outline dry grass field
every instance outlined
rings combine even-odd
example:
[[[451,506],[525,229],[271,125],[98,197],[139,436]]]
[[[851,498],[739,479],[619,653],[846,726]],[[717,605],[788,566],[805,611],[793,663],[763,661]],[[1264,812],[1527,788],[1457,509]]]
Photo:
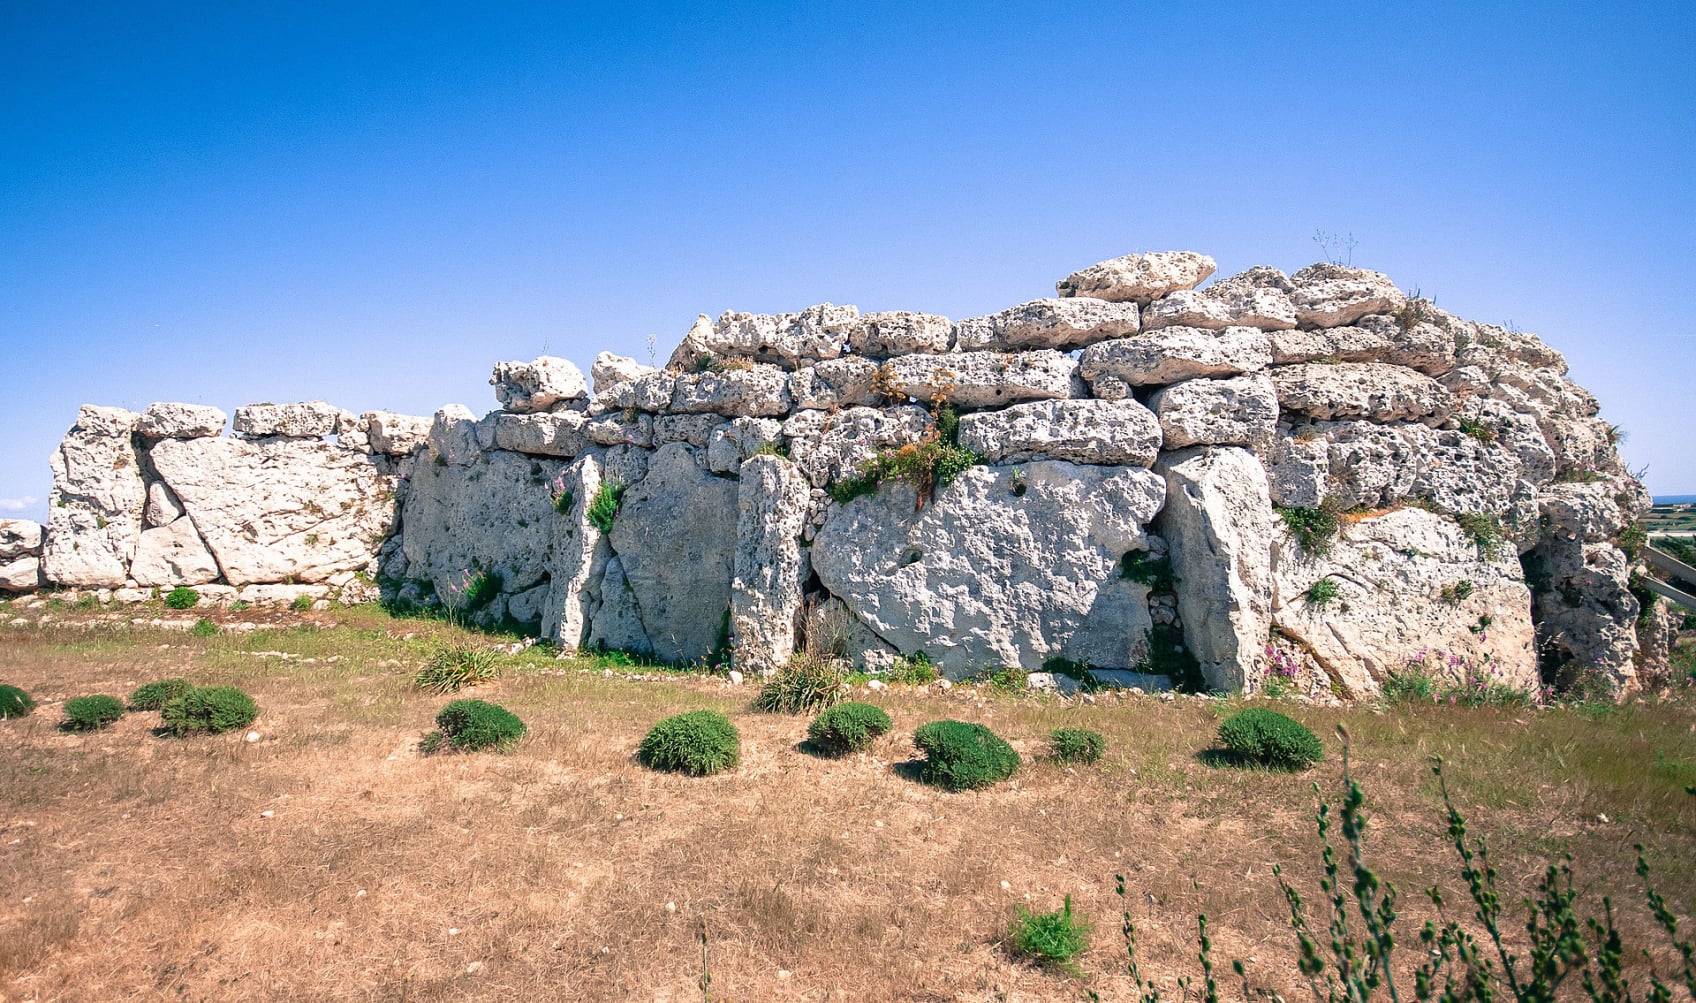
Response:
[[[1104,695],[1095,702],[901,686],[869,695],[897,724],[869,753],[826,761],[800,748],[807,719],[750,712],[753,688],[689,674],[644,679],[536,651],[504,656],[501,680],[470,692],[517,711],[531,732],[512,753],[419,756],[416,743],[446,699],[413,689],[410,675],[456,628],[365,609],[289,615],[270,629],[203,637],[71,611],[0,605],[0,681],[25,687],[42,703],[32,716],[0,722],[0,1000],[702,1000],[703,925],[712,999],[903,1001],[1137,999],[1125,969],[1113,875],[1125,874],[1144,967],[1169,994],[1194,967],[1195,914],[1206,912],[1228,996],[1241,995],[1227,964],[1241,957],[1254,985],[1305,998],[1273,864],[1317,900],[1316,782],[1333,799],[1340,788],[1339,722],[1351,730],[1354,773],[1367,792],[1370,859],[1403,890],[1402,944],[1411,946],[1430,908],[1420,889],[1440,883],[1461,916],[1464,894],[1426,757],[1443,755],[1456,803],[1490,845],[1516,932],[1524,925],[1519,905],[1552,855],[1571,852],[1586,909],[1611,896],[1629,945],[1661,944],[1644,910],[1631,845],[1644,842],[1660,888],[1683,916],[1696,898],[1696,714],[1689,692],[1607,708],[1279,706],[1326,738],[1327,760],[1299,776],[1208,765],[1215,727],[1236,702]],[[240,733],[178,740],[154,735],[158,714],[131,713],[103,732],[61,733],[58,702],[172,676],[247,688],[262,709],[253,743]],[[911,780],[912,728],[942,716],[986,723],[1015,744],[1027,760],[1016,780],[979,793],[948,793]],[[699,707],[724,710],[742,730],[743,762],[731,773],[700,779],[649,772],[631,755],[647,727],[663,715]],[[1031,967],[1000,943],[1016,905],[1056,909],[1066,894],[1096,928],[1078,976]],[[1111,743],[1099,765],[1066,769],[1042,758],[1049,729],[1094,727]]]

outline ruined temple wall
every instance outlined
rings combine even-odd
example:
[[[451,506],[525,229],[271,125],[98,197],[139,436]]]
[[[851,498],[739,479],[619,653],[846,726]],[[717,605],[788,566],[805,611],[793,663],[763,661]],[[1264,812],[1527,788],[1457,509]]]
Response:
[[[1104,261],[1057,282],[1058,295],[968,320],[822,304],[794,314],[699,317],[662,370],[603,353],[587,379],[564,359],[499,364],[492,379],[501,408],[483,417],[453,405],[424,420],[372,413],[358,418],[322,404],[240,408],[233,437],[221,437],[222,417],[86,408],[55,459],[54,511],[38,564],[46,582],[92,587],[315,582],[359,598],[372,580],[409,602],[445,601],[488,623],[521,623],[569,649],[606,646],[673,663],[732,655],[741,667],[770,667],[808,643],[877,669],[920,650],[953,676],[1001,666],[1173,671],[1179,645],[1212,687],[1258,690],[1274,675],[1295,688],[1364,696],[1408,664],[1530,688],[1543,673],[1596,676],[1627,689],[1642,658],[1628,559],[1613,542],[1648,501],[1623,466],[1593,397],[1566,378],[1564,359],[1532,336],[1453,318],[1373,272],[1323,263],[1290,275],[1262,267],[1206,285],[1213,260],[1186,251]],[[928,482],[939,447],[956,443],[977,462]],[[871,463],[914,474],[846,491]],[[1286,523],[1337,523],[1303,544]]]

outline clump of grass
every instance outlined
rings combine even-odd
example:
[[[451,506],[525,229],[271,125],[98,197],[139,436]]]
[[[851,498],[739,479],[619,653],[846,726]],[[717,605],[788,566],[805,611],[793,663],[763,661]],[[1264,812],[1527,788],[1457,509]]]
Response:
[[[912,685],[926,685],[936,680],[939,674],[937,669],[924,651],[920,650],[909,656],[896,658],[893,664],[886,674],[887,678],[892,681]]]
[[[780,713],[802,713],[830,706],[842,700],[846,694],[847,686],[842,669],[833,661],[808,653],[799,653],[762,685],[755,702],[757,710]]]
[[[1381,683],[1381,694],[1384,700],[1391,703],[1418,703],[1433,702],[1437,699],[1439,687],[1436,681],[1428,674],[1412,665],[1401,670],[1389,672]]]
[[[655,769],[704,776],[733,767],[739,761],[740,745],[738,729],[722,714],[709,710],[696,710],[668,717],[657,723],[645,736],[638,749],[638,757],[643,764]]]
[[[1022,764],[1019,755],[1007,742],[983,725],[952,720],[939,720],[922,726],[914,732],[914,743],[926,758],[921,770],[922,780],[953,790],[983,788],[1013,776]]]
[[[846,702],[827,708],[810,723],[807,734],[811,746],[828,755],[839,756],[863,750],[878,737],[888,732],[893,726],[890,717],[880,707],[862,702]]]
[[[440,737],[433,740],[427,735],[420,748],[427,753],[436,751],[446,745],[461,751],[492,749],[503,752],[510,751],[526,733],[526,726],[515,714],[499,705],[476,699],[463,699],[450,702],[435,716]]]
[[[1475,590],[1475,586],[1473,582],[1464,579],[1442,586],[1439,593],[1439,598],[1442,603],[1449,606],[1458,606],[1472,596]]]
[[[26,716],[35,708],[35,702],[31,696],[21,688],[10,685],[0,685],[0,719],[8,719]]]
[[[861,496],[875,494],[881,485],[891,482],[906,482],[917,490],[919,507],[939,489],[948,485],[965,469],[982,462],[982,456],[937,436],[920,442],[882,449],[861,463],[854,476],[837,482],[830,487],[831,498],[842,504]]]
[[[164,598],[164,605],[168,608],[174,610],[184,610],[192,608],[198,604],[200,597],[198,591],[185,586],[179,586],[171,590]]]
[[[1498,436],[1495,430],[1486,425],[1478,419],[1462,415],[1457,419],[1458,427],[1462,433],[1482,443],[1488,444],[1494,442]]]
[[[173,678],[146,683],[137,688],[130,694],[127,702],[130,709],[136,711],[151,711],[158,710],[171,701],[190,692],[194,687],[185,679]]]
[[[1073,959],[1087,948],[1089,926],[1082,918],[1074,916],[1069,895],[1066,895],[1061,910],[1034,914],[1023,906],[1018,906],[1007,935],[1007,943],[1015,953],[1045,967],[1054,967],[1076,975]]]
[[[1220,742],[1239,757],[1270,768],[1295,771],[1305,769],[1322,758],[1323,749],[1319,739],[1310,729],[1285,715],[1265,708],[1251,707],[1238,712],[1221,723],[1218,732]]]
[[[165,703],[161,708],[162,722],[166,729],[179,736],[197,733],[220,733],[245,727],[253,722],[258,714],[257,705],[248,694],[234,687],[202,687],[194,689]]]
[[[1093,763],[1100,759],[1105,750],[1105,739],[1099,732],[1078,728],[1062,728],[1051,731],[1051,755],[1058,762]]]
[[[66,731],[93,731],[107,727],[121,718],[124,712],[123,702],[109,695],[94,695],[69,699],[63,704],[64,719],[60,727]]]
[[[1320,610],[1340,597],[1341,591],[1337,583],[1331,578],[1322,578],[1311,585],[1305,594],[1306,601],[1309,606]]]
[[[1028,688],[1028,671],[1019,667],[1004,667],[984,669],[974,677],[975,681],[1006,693],[1017,694],[1025,692]]]
[[[1198,661],[1185,645],[1181,629],[1171,624],[1155,624],[1145,632],[1145,654],[1137,670],[1150,674],[1168,676],[1180,692],[1203,693],[1209,690]]]
[[[191,636],[200,637],[208,637],[215,636],[219,629],[216,623],[206,617],[197,620],[189,632]]]
[[[1156,556],[1146,552],[1132,551],[1124,554],[1121,559],[1119,571],[1120,577],[1147,586],[1152,592],[1165,593],[1176,591],[1177,581],[1169,555]]]
[[[603,480],[588,507],[586,517],[591,524],[603,534],[610,533],[626,492],[626,485],[610,480]]]
[[[1341,519],[1337,503],[1328,497],[1317,508],[1276,507],[1276,511],[1291,534],[1308,554],[1319,556],[1328,552],[1332,542],[1341,530]]]
[[[306,594],[302,594],[295,597],[291,602],[289,607],[292,611],[301,612],[308,611],[312,609],[314,601],[313,596]]]
[[[1506,532],[1500,520],[1495,516],[1476,513],[1461,513],[1454,516],[1455,521],[1473,542],[1480,556],[1491,559],[1500,551],[1506,539]]]
[[[430,662],[414,676],[413,685],[417,688],[436,693],[451,693],[466,687],[494,681],[500,673],[497,653],[461,640],[438,647],[432,656]]]

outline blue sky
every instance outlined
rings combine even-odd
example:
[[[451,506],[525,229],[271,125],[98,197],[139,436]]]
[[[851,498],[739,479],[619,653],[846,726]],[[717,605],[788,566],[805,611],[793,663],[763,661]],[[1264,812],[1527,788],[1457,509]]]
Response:
[[[72,4],[0,3],[0,509],[0,515],[44,516],[50,452],[83,401],[140,407],[156,399],[240,403],[323,398],[355,411],[381,407],[426,414],[447,401],[491,409],[490,364],[550,352],[587,364],[603,348],[647,359],[650,334],[662,359],[699,312],[788,310],[821,301],[971,316],[1051,293],[1053,280],[1084,264],[1130,251],[1185,247],[1213,254],[1226,274],[1263,262],[1291,271],[1321,257],[1315,230],[1354,234],[1353,258],[1467,318],[1518,325],[1556,345],[1629,436],[1624,452],[1657,494],[1696,492],[1689,295],[1696,248],[1696,4],[973,4],[714,5]]]

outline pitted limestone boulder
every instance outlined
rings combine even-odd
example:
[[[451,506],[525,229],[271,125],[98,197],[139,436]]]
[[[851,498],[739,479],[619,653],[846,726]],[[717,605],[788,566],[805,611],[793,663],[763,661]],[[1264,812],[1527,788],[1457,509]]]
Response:
[[[140,416],[126,409],[89,406],[81,407],[76,424],[68,431],[50,460],[54,484],[49,499],[49,518],[42,558],[42,573],[51,584],[75,586],[116,587],[124,584],[142,528],[146,492],[131,437]]]
[[[1071,350],[1111,338],[1133,334],[1140,329],[1138,306],[1133,302],[1112,302],[1092,298],[1052,299],[1035,300],[986,316],[961,320],[955,326],[955,348],[960,351],[1043,349]]]
[[[795,410],[817,409],[830,410],[856,406],[876,405],[884,402],[876,389],[878,363],[860,355],[850,355],[799,369],[791,375],[789,383]]]
[[[273,437],[319,439],[335,433],[342,413],[340,409],[322,400],[290,403],[258,403],[236,408],[232,428],[236,435],[250,439]]]
[[[618,556],[654,658],[673,663],[694,663],[721,649],[727,640],[736,538],[727,528],[737,525],[737,482],[714,476],[697,463],[689,446],[674,442],[654,451],[645,477],[627,489],[608,538],[613,552]]]
[[[1060,399],[1086,396],[1077,375],[1079,363],[1055,349],[1009,353],[978,351],[953,353],[946,355],[908,355],[889,360],[887,369],[896,392],[920,401],[940,400],[967,409],[999,407],[1031,400]]]
[[[1455,406],[1452,394],[1434,379],[1405,367],[1378,363],[1341,363],[1333,365],[1312,363],[1278,367],[1272,371],[1282,413],[1321,419],[1359,418],[1377,422],[1423,421],[1436,426],[1449,418]]]
[[[582,412],[572,411],[529,413],[499,413],[495,415],[494,448],[520,453],[569,459],[581,454],[591,444],[585,431],[592,420]]]
[[[1324,328],[1348,325],[1370,314],[1394,314],[1408,299],[1387,276],[1377,272],[1332,263],[1317,263],[1295,273],[1290,278],[1292,289],[1290,297],[1296,311],[1299,326]]]
[[[1160,508],[1164,494],[1162,479],[1143,468],[1116,468],[1040,460],[1023,466],[971,467],[921,508],[911,487],[897,483],[832,509],[812,548],[812,565],[824,587],[845,603],[858,620],[907,656],[921,649],[950,676],[960,677],[988,667],[1013,666],[1039,670],[1047,658],[1060,657],[1104,668],[1128,668],[1142,662],[1149,623],[1146,587],[1119,574],[1124,555],[1146,549],[1145,524]]]
[[[1252,453],[1238,447],[1197,447],[1161,455],[1154,470],[1165,478],[1166,503],[1153,527],[1166,541],[1173,572],[1179,582],[1178,605],[1186,643],[1209,687],[1229,691],[1260,689],[1265,669],[1264,648],[1271,624],[1273,514],[1264,470]]]
[[[1530,596],[1512,550],[1486,556],[1452,520],[1422,509],[1407,508],[1345,524],[1323,553],[1310,553],[1281,528],[1274,545],[1273,619],[1281,634],[1306,648],[1339,689],[1351,699],[1376,694],[1390,674],[1413,671],[1453,684],[1484,681],[1527,692],[1539,684]]]
[[[1419,498],[1447,511],[1499,515],[1527,506],[1532,489],[1513,454],[1460,432],[1409,423],[1383,425],[1366,421],[1315,422],[1295,428],[1292,442],[1275,445],[1266,456],[1277,504],[1315,508],[1314,497],[1331,500],[1343,508],[1380,508]],[[1535,511],[1527,513],[1534,522]]]
[[[180,501],[230,585],[295,581],[311,583],[368,566],[396,524],[397,480],[390,461],[346,450],[323,441],[281,438],[252,441],[204,438],[162,441],[150,450],[151,465]]]
[[[23,556],[10,559],[0,559],[0,592],[34,592],[44,583],[41,572],[41,559],[35,556]]]
[[[741,466],[738,494],[737,541],[731,592],[731,628],[737,665],[757,669],[780,667],[794,652],[808,559],[800,543],[809,510],[810,483],[795,465],[779,456],[754,456]]]
[[[1258,374],[1222,380],[1198,379],[1169,386],[1155,393],[1149,400],[1149,406],[1157,417],[1165,448],[1169,450],[1195,445],[1257,445],[1268,443],[1275,433],[1278,415],[1276,390],[1270,378]]]
[[[940,315],[902,311],[883,311],[864,314],[849,331],[848,344],[854,354],[879,359],[910,354],[935,354],[948,352],[953,345],[954,325],[948,318]]]
[[[763,449],[772,450],[782,447],[782,423],[775,419],[757,418],[737,418],[717,425],[712,429],[707,444],[707,464],[710,471],[720,474],[737,474],[743,463]]]
[[[17,519],[0,519],[0,561],[12,560],[24,556],[35,556],[40,554],[44,540],[44,526],[33,521]]]
[[[1263,370],[1271,361],[1271,348],[1265,332],[1249,327],[1229,327],[1218,331],[1187,327],[1167,327],[1132,337],[1102,342],[1085,349],[1079,357],[1080,373],[1094,385],[1109,376],[1129,386],[1169,384],[1202,377],[1228,377]]]
[[[782,434],[789,439],[789,456],[801,469],[815,487],[821,488],[854,476],[861,465],[879,451],[921,441],[932,429],[929,413],[914,404],[889,408],[853,407],[838,413],[819,411],[803,411],[789,418],[782,426]]]
[[[366,428],[371,453],[400,457],[408,456],[425,446],[433,419],[420,416],[406,415],[385,411],[367,411],[360,416]]]
[[[138,421],[136,431],[146,438],[192,438],[218,436],[222,433],[227,417],[223,411],[215,407],[188,403],[156,402],[148,406],[142,413]]]
[[[555,459],[492,449],[466,464],[420,464],[414,472],[402,511],[405,553],[412,577],[429,579],[438,597],[451,608],[462,608],[479,595],[472,587],[480,576],[491,583],[479,587],[501,593],[518,593],[547,579],[552,565],[551,552],[560,476],[565,464]]]
[[[591,366],[590,376],[594,395],[598,397],[605,394],[613,387],[656,371],[654,367],[642,365],[634,359],[618,355],[609,351],[603,351],[597,355]]]
[[[1642,607],[1630,590],[1631,563],[1613,543],[1586,543],[1582,540],[1545,537],[1522,561],[1533,595],[1533,609],[1539,649],[1545,666],[1559,686],[1623,693],[1637,686],[1637,659],[1639,652],[1636,624]]]
[[[1188,251],[1166,251],[1132,254],[1110,259],[1077,271],[1056,283],[1057,294],[1062,297],[1085,297],[1117,302],[1133,302],[1143,305],[1179,290],[1192,289],[1215,272],[1217,265],[1212,257]]]
[[[605,482],[604,453],[597,452],[583,456],[563,469],[549,488],[557,518],[550,523],[548,542],[550,553],[547,588],[541,607],[541,635],[555,642],[565,654],[576,653],[590,638],[590,628],[611,553],[601,529],[586,516]],[[615,478],[616,483],[629,483]]]
[[[861,318],[856,306],[823,303],[795,313],[765,314],[726,312],[710,323],[700,317],[671,357],[667,367],[691,373],[698,368],[702,359],[739,358],[775,364],[789,370],[842,355],[850,334]]]
[[[221,575],[217,562],[194,526],[192,519],[184,516],[167,525],[142,532],[130,571],[131,578],[142,587],[198,586],[216,581]]]
[[[1406,329],[1394,318],[1384,315],[1362,317],[1352,326],[1275,331],[1270,334],[1274,364],[1283,365],[1322,361],[1341,362],[1379,362],[1408,367],[1434,377],[1443,375],[1454,368],[1456,361],[1454,336],[1430,323],[1418,323]]]
[[[788,376],[783,370],[773,365],[755,364],[751,368],[683,374],[676,377],[669,406],[670,411],[679,414],[711,413],[728,417],[770,417],[787,415],[793,407],[793,401],[788,388]]]
[[[1161,430],[1152,412],[1134,400],[1111,401],[1087,400],[1034,401],[999,410],[967,414],[960,419],[959,444],[981,455],[988,464],[1021,463],[1037,460],[1065,460],[1073,463],[1149,467],[1160,450]]]
[[[604,413],[616,411],[635,411],[651,413],[663,412],[670,409],[679,374],[670,371],[660,370],[648,372],[629,380],[612,385],[596,400],[594,409]]]
[[[496,363],[489,381],[502,408],[512,413],[531,413],[567,409],[589,397],[588,387],[582,373],[574,363],[562,358],[543,356],[529,362],[505,361]]]
[[[1295,327],[1296,312],[1290,300],[1291,285],[1283,273],[1270,267],[1260,266],[1223,280],[1203,290],[1178,291],[1149,305],[1144,315],[1144,328],[1150,330],[1177,326],[1217,330],[1239,326],[1276,330]]]

